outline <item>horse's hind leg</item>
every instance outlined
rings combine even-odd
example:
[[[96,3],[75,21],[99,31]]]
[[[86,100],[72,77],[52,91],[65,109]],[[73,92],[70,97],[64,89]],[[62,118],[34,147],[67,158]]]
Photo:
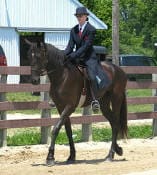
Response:
[[[68,159],[67,160],[68,165],[69,164],[74,163],[75,159],[75,151],[74,142],[72,136],[71,122],[69,117],[68,117],[65,122],[65,129],[67,134],[68,140],[69,138],[70,151],[70,155]]]
[[[108,120],[110,123],[112,130],[112,142],[111,147],[109,153],[106,157],[105,160],[109,160],[112,161],[114,157],[115,153],[115,151],[118,155],[122,155],[123,153],[123,152],[122,148],[118,146],[117,142],[117,138],[119,130],[120,125],[119,120],[121,102],[119,100],[117,103],[116,97],[113,98],[109,92],[107,92],[104,97],[100,100],[100,104],[101,110],[103,114]],[[115,100],[114,102],[110,100],[112,99],[111,98]],[[111,102],[113,102],[112,106],[112,110],[111,107]]]

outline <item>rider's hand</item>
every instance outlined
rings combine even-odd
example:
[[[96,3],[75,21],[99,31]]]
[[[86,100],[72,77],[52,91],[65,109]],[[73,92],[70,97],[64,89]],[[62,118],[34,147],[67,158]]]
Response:
[[[76,58],[76,53],[74,52],[72,52],[69,56],[71,60],[72,60]]]

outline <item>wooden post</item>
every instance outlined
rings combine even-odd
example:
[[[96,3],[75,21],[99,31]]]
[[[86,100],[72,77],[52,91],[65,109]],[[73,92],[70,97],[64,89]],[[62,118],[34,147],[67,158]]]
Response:
[[[7,129],[0,129],[0,147],[2,147],[7,146]],[[4,111],[0,111],[0,120],[6,120],[7,119],[6,114],[6,112]],[[0,83],[7,83],[7,75],[1,75],[0,79]],[[1,102],[6,101],[6,94],[4,93],[0,93],[0,100]]]
[[[50,126],[48,127],[41,127],[41,143],[44,144],[49,144],[51,140],[51,128]],[[49,109],[43,109],[41,112],[41,118],[50,118],[51,116],[51,110]],[[41,100],[44,101],[49,101],[49,92],[41,92]],[[47,76],[41,76],[40,79],[40,83],[43,84],[48,83],[49,81]]]
[[[156,136],[157,136],[157,119],[153,119],[152,128],[152,133],[153,137]],[[153,82],[157,82],[157,74],[152,74],[152,80]],[[152,91],[152,95],[155,96],[157,96],[157,89],[153,89]],[[155,48],[154,52],[154,56],[157,57],[157,48]],[[154,104],[154,111],[157,111],[157,104]],[[157,43],[154,43],[154,46],[157,47]]]
[[[92,124],[82,124],[82,141],[86,142],[91,141],[92,141]],[[85,107],[83,109],[82,115],[91,115],[92,114],[91,109],[91,107],[89,106]]]
[[[112,0],[112,60],[114,64],[119,65],[119,0]]]
[[[153,137],[157,136],[157,119],[153,119],[152,128],[152,133]],[[157,74],[152,74],[152,80],[153,82],[157,82]],[[153,89],[152,91],[152,95],[155,96],[157,96],[157,89]],[[152,110],[157,111],[157,104],[154,104],[153,108],[155,108]]]

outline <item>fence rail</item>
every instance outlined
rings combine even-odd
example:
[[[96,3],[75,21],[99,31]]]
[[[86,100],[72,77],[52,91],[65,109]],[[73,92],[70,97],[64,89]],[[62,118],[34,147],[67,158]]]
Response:
[[[0,93],[17,92],[45,92],[49,91],[49,87],[50,87],[49,83],[37,85],[27,84],[8,84],[0,83]],[[13,102],[3,101],[5,102],[0,102],[0,111],[16,110],[33,109],[50,109],[50,107],[48,103],[48,101],[40,101],[20,102]],[[2,66],[4,67],[0,67],[0,74],[21,75],[29,75],[30,73],[30,66],[12,67],[6,67]],[[139,74],[144,73],[157,73],[157,67],[152,66],[150,67],[144,66],[140,66],[140,68],[136,66],[128,67],[123,65],[122,69],[127,73],[131,74],[135,73]],[[156,89],[157,87],[157,82],[147,81],[143,82],[129,81],[127,83],[127,89]],[[127,99],[127,103],[130,104],[153,104],[157,103],[157,97],[153,96],[155,97],[128,97]],[[130,112],[128,115],[131,116]]]
[[[36,119],[30,119],[8,120],[4,120],[1,116],[0,121],[0,129],[13,128],[33,127],[36,126],[49,126],[53,125],[57,122],[58,118],[49,118],[51,117]],[[40,109],[46,109],[50,110],[50,105],[49,107],[48,101],[41,101],[19,102],[9,102],[5,100],[3,102],[1,99],[0,106],[0,112],[2,112],[16,110]],[[37,85],[27,84],[12,84],[0,83],[0,94],[4,94],[8,92],[45,92],[49,91],[49,87],[50,87],[49,83]],[[28,66],[14,67],[6,67],[2,66],[4,67],[0,67],[0,74],[3,75],[30,75],[30,67]],[[99,122],[106,121],[106,120],[103,116],[97,115],[94,115],[90,116],[76,116],[78,117],[73,116],[72,115],[71,120],[73,124],[89,124],[95,122]],[[125,67],[127,66],[121,68],[127,73],[132,74],[146,74],[148,73],[153,74],[157,74],[157,67],[152,66],[150,67],[144,66],[136,67]],[[127,84],[127,89],[157,89],[157,82],[147,81],[136,82],[128,81]],[[157,98],[156,96],[152,96],[150,97],[127,97],[127,103],[130,104],[157,104]],[[128,113],[128,120],[147,119],[156,119],[157,117],[157,112],[153,112],[132,113]]]
[[[46,126],[53,126],[58,120],[58,118],[42,118],[40,119],[25,119],[7,120],[0,120],[0,127],[1,129],[12,128],[22,128],[29,127]],[[100,122],[104,122],[107,121],[106,118],[100,115],[94,115],[90,116],[86,115],[87,116],[72,116],[71,119],[71,123],[74,124],[88,124]],[[128,116],[128,120],[132,120],[147,119],[153,119],[151,118],[157,119],[157,112],[143,112],[139,113],[130,113]]]

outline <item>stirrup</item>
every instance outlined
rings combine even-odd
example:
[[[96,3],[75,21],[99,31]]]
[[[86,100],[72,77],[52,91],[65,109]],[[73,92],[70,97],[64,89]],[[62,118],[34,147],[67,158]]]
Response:
[[[50,107],[55,108],[56,107],[54,102],[51,100],[47,103],[49,103]]]
[[[98,100],[95,100],[91,102],[91,107],[94,113],[98,113],[100,109],[100,105]]]

